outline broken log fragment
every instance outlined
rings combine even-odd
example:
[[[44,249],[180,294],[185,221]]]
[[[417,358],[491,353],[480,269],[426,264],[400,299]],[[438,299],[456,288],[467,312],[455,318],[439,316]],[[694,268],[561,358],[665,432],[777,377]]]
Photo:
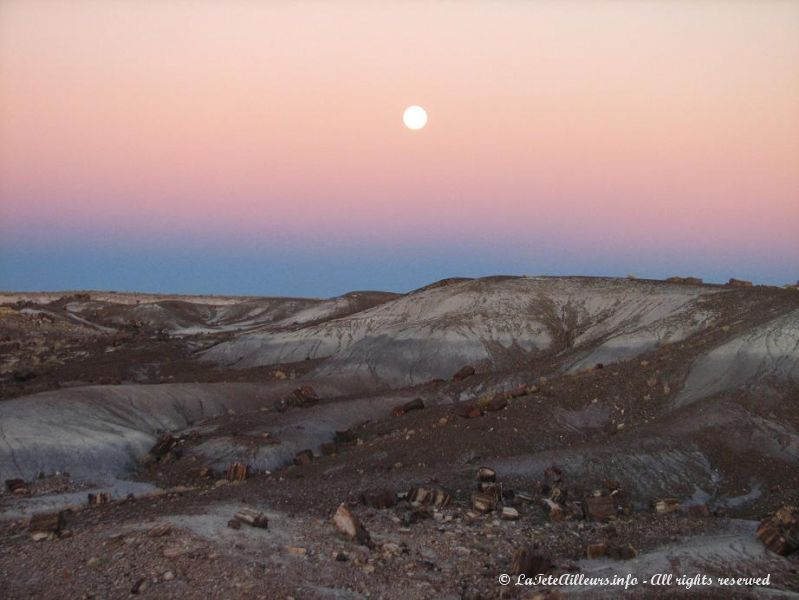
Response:
[[[595,544],[589,544],[586,548],[586,557],[591,560],[596,559],[607,556],[609,549],[607,543],[597,543]]]
[[[293,460],[294,465],[299,466],[305,466],[311,464],[314,458],[313,451],[309,449],[306,449],[301,451],[296,454]]]
[[[477,474],[477,480],[480,482],[496,482],[496,471],[488,467],[479,467]]]
[[[478,512],[483,513],[487,513],[493,511],[497,505],[497,499],[494,493],[477,492],[472,494],[472,508]]]
[[[514,508],[507,506],[503,506],[502,510],[500,515],[503,520],[509,520],[513,521],[518,520],[520,516],[518,511]]]
[[[234,516],[236,520],[247,524],[253,527],[261,528],[265,529],[268,528],[268,518],[264,513],[250,508],[245,507],[236,512]]]
[[[370,548],[374,545],[369,534],[358,519],[350,510],[345,503],[341,503],[336,511],[332,519],[334,524],[340,533],[357,542]]]
[[[226,476],[227,481],[242,481],[248,478],[249,470],[247,465],[242,463],[236,462],[228,466],[226,470]]]
[[[27,485],[23,479],[9,479],[5,481],[5,485],[9,492],[15,495],[27,495],[30,491]]]
[[[603,522],[608,520],[616,515],[615,502],[613,496],[591,496],[584,499],[583,504],[584,512],[586,519],[599,522]]]
[[[88,493],[88,498],[87,498],[89,506],[106,504],[110,502],[110,495],[107,493],[98,493],[96,494],[92,493]]]
[[[46,533],[56,535],[61,532],[65,524],[66,509],[55,513],[38,513],[33,515],[30,520],[28,527],[29,532],[34,533]]]
[[[431,506],[434,508],[442,508],[447,506],[451,501],[451,496],[441,488],[416,487],[410,489],[407,495],[408,502],[413,506]]]
[[[468,365],[463,367],[452,376],[453,380],[457,381],[461,381],[475,374],[475,370],[474,367]]]
[[[157,460],[161,458],[165,455],[178,443],[178,439],[170,433],[164,433],[159,437],[154,445],[149,452]]]
[[[417,398],[406,403],[395,407],[392,411],[392,415],[397,417],[405,414],[414,410],[422,410],[425,406],[423,401],[421,398]]]
[[[756,532],[758,539],[770,550],[780,555],[786,556],[795,552],[799,551],[799,509],[793,506],[786,506],[781,508],[761,522]]]
[[[230,528],[236,530],[240,530],[241,526],[241,521],[238,521],[240,520],[234,518],[234,519],[229,520],[227,524],[228,528]]]

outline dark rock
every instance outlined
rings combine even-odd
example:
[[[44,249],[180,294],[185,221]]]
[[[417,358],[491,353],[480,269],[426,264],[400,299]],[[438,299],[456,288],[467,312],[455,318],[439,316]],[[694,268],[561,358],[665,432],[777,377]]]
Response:
[[[296,454],[293,460],[294,464],[298,466],[305,466],[311,464],[314,458],[313,452],[309,448],[301,451]]]
[[[396,492],[389,489],[363,492],[360,496],[361,503],[367,506],[377,509],[386,509],[395,506],[397,502]]]
[[[458,381],[462,381],[475,374],[475,370],[474,367],[468,365],[463,367],[457,372],[453,376],[453,380]]]
[[[515,575],[524,575],[528,577],[532,577],[539,574],[545,574],[553,569],[554,565],[548,557],[538,553],[530,546],[526,546],[517,549],[513,554],[510,571]]]

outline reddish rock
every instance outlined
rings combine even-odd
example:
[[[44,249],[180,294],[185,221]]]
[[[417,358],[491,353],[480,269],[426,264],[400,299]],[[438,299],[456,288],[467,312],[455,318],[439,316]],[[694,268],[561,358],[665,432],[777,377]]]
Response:
[[[423,409],[425,406],[423,401],[421,398],[417,398],[404,404],[396,407],[392,411],[392,416],[401,416],[411,411]]]
[[[462,407],[458,414],[462,417],[468,419],[475,418],[483,416],[483,412],[481,408],[475,405],[471,404]]]

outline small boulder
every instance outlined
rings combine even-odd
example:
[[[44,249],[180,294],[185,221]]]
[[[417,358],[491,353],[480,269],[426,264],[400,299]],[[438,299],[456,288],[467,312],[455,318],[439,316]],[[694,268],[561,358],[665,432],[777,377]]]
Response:
[[[369,534],[362,524],[346,505],[347,504],[343,503],[339,505],[332,519],[338,531],[347,537],[359,543],[368,547],[373,547],[373,543]]]

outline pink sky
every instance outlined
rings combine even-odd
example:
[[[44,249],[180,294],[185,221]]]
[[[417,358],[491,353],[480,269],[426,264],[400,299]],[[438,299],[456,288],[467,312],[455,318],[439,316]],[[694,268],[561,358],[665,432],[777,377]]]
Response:
[[[776,273],[742,273],[752,277],[797,276],[799,246],[799,3],[762,1],[338,2],[69,1],[7,0],[0,5],[0,236],[21,245],[39,236],[79,240],[105,230],[132,242],[173,231],[223,248],[278,239],[301,245],[320,238],[332,245],[357,241],[401,249],[422,244],[431,251],[473,239],[476,253],[501,241],[521,258],[535,255],[527,240],[544,239],[553,253],[626,255],[679,257],[689,270],[692,253],[716,257],[708,269],[719,272],[755,254],[780,266]],[[401,112],[407,104],[422,104],[430,114],[427,128],[415,133],[402,127]]]

